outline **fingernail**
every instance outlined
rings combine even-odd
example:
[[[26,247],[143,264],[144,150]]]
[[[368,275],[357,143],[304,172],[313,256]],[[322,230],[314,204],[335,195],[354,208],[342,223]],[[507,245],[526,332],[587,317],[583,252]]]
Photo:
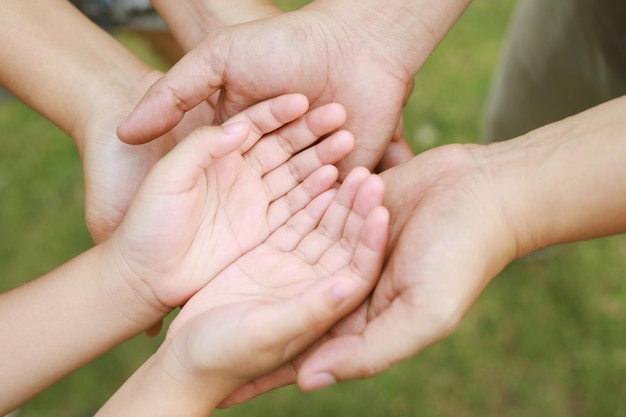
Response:
[[[311,391],[325,388],[334,384],[337,382],[334,377],[330,374],[325,372],[314,374],[314,375],[307,379],[306,385],[306,389]]]
[[[247,128],[247,123],[245,122],[237,122],[221,126],[223,130],[226,134],[231,135],[237,134],[242,132],[243,130]]]

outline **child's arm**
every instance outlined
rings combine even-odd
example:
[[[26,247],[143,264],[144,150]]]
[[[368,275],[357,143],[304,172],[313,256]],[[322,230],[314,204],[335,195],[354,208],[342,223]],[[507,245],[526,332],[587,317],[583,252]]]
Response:
[[[4,0],[0,17],[0,63],[0,83],[13,92],[16,96],[70,134],[105,101],[118,95],[118,103],[153,71],[134,56],[113,38],[90,21],[66,0]],[[77,146],[82,147],[82,141],[77,138]]]
[[[110,248],[104,244],[87,251],[47,274],[15,289],[0,295],[0,383],[0,416],[5,414],[76,369],[120,343],[143,331],[165,315],[166,311],[158,311],[143,303],[118,275],[108,259]]]
[[[262,244],[236,261],[188,301],[172,324],[163,345],[120,389],[96,416],[206,416],[232,391],[249,380],[272,370],[296,356],[324,334],[335,323],[358,307],[374,286],[382,265],[387,239],[388,213],[381,207],[383,186],[379,178],[371,175],[364,169],[357,169],[350,174],[339,190],[324,193],[295,215]]]
[[[258,245],[290,215],[333,184],[337,172],[331,167],[322,167],[342,157],[352,148],[353,138],[346,132],[338,132],[309,148],[320,137],[337,128],[344,120],[345,114],[339,106],[325,106],[299,117],[307,108],[306,98],[296,95],[287,95],[262,103],[233,118],[227,127],[206,127],[192,134],[171,153],[186,155],[173,167],[167,157],[143,185],[130,211],[117,233],[108,240],[39,279],[0,296],[0,376],[4,382],[0,391],[0,412],[9,411],[56,381],[122,341],[147,329],[173,308],[183,303],[217,273],[242,253]],[[208,155],[218,159],[207,168],[201,163]],[[272,222],[258,221],[256,216],[267,214]],[[257,132],[250,132],[248,122]]]
[[[151,2],[183,48],[188,51],[204,38],[208,32],[220,27],[234,25],[253,20],[262,19],[282,13],[272,0],[187,0],[176,2],[165,0],[151,0]]]

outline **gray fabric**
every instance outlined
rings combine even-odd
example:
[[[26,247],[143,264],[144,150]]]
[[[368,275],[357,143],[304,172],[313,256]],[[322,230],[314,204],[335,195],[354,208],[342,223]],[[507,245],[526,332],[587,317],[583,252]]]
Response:
[[[109,31],[123,28],[136,30],[159,31],[167,31],[167,27],[150,4],[149,0],[70,0],[75,6],[96,23]]]
[[[616,97],[626,94],[626,0],[522,0],[513,17],[500,65],[495,75],[487,110],[485,137],[487,141],[504,140],[518,136],[536,128],[575,114]]]
[[[595,37],[609,65],[617,77],[626,85],[626,1],[622,0],[579,0],[580,4],[580,15],[586,17],[583,21],[587,28],[591,36]]]

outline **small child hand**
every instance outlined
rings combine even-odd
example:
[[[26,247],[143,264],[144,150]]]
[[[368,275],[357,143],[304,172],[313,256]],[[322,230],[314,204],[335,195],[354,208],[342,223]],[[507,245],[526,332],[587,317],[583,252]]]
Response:
[[[192,133],[155,165],[140,188],[124,220],[110,241],[117,270],[143,301],[164,313],[183,303],[232,262],[261,243],[295,213],[321,193],[332,187],[337,178],[336,168],[324,165],[334,163],[352,150],[354,139],[348,132],[340,131],[312,146],[320,137],[331,133],[345,121],[345,111],[337,104],[324,106],[305,114],[309,104],[302,95],[285,95],[259,104],[236,116],[221,127],[202,127]]]
[[[247,381],[270,371],[293,358],[325,333],[332,325],[358,307],[374,287],[382,266],[387,240],[388,212],[381,206],[384,186],[380,178],[361,168],[352,171],[338,191],[330,190],[322,194],[297,213],[260,245],[236,260],[189,300],[172,323],[159,354],[177,381],[188,381],[189,386],[202,391],[201,386],[221,387],[223,396]]]

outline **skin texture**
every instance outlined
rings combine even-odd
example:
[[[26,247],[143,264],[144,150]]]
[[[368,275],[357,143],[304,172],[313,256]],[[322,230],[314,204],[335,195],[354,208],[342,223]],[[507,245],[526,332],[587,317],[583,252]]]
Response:
[[[338,190],[330,190],[314,200],[304,209],[290,219],[264,242],[232,263],[188,301],[174,320],[159,351],[131,377],[99,412],[98,416],[128,414],[143,416],[166,416],[170,415],[205,416],[232,390],[254,377],[265,374],[296,355],[327,331],[332,324],[356,308],[371,291],[380,272],[387,242],[388,213],[382,206],[383,182],[362,168],[353,170]]]
[[[40,278],[0,295],[0,335],[4,341],[1,347],[0,373],[11,382],[0,394],[0,412],[6,413],[73,371],[126,340],[150,328],[174,308],[182,304],[237,258],[260,244],[318,196],[334,186],[338,170],[322,161],[334,162],[350,151],[354,142],[351,134],[339,131],[320,141],[318,135],[324,135],[340,123],[346,115],[340,105],[330,105],[305,114],[309,104],[303,95],[286,95],[255,105],[222,127],[206,126],[195,130],[155,165],[140,187],[122,223],[110,238]],[[249,201],[253,195],[258,203],[251,211]]]
[[[622,162],[626,154],[624,97],[512,140],[488,145],[450,145],[425,152],[383,173],[386,189],[384,203],[391,213],[389,257],[370,300],[341,322],[305,353],[277,371],[244,385],[223,402],[222,406],[232,405],[271,389],[296,381],[303,390],[315,390],[339,381],[372,376],[418,353],[428,346],[450,335],[484,288],[510,261],[547,246],[625,232],[626,172]]]
[[[300,92],[308,97],[313,107],[330,102],[338,102],[346,107],[349,117],[344,127],[352,132],[358,141],[355,151],[339,165],[341,179],[353,166],[360,165],[373,169],[383,156],[400,121],[402,109],[413,87],[413,76],[470,1],[446,1],[434,3],[425,0],[408,2],[401,1],[381,2],[372,0],[360,2],[348,0],[331,2],[318,0],[297,11],[209,31],[203,39],[196,39],[195,47],[161,79],[153,85],[117,132],[120,138],[127,143],[144,143],[167,132],[179,123],[183,115],[219,91],[216,107],[218,121],[260,100],[288,92]],[[175,34],[179,25],[172,25]]]

